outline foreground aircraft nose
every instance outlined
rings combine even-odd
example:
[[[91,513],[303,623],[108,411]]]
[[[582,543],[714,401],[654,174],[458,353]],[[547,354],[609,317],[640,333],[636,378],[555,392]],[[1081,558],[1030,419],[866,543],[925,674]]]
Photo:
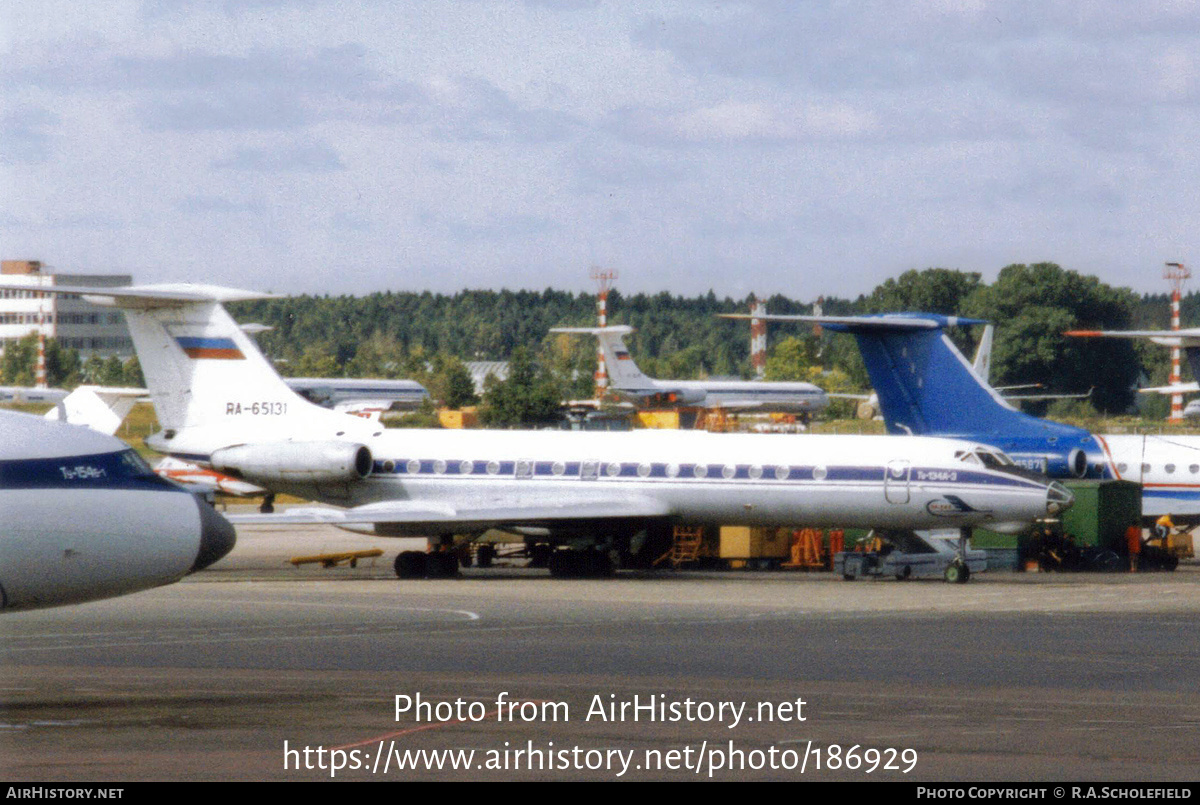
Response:
[[[200,515],[201,527],[200,544],[196,559],[188,573],[192,573],[207,567],[228,554],[235,545],[235,531],[232,525],[210,505],[199,496],[195,496]]]
[[[1056,515],[1068,509],[1074,504],[1075,500],[1073,493],[1060,483],[1056,482],[1050,482],[1047,488],[1047,501],[1046,508],[1048,513],[1052,515]]]

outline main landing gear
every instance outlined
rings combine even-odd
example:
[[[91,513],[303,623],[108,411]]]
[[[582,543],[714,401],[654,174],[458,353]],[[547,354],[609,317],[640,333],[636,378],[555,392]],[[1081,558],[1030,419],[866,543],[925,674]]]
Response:
[[[450,578],[457,576],[459,571],[459,558],[456,552],[437,552],[429,553],[418,551],[404,551],[397,555],[394,564],[394,568],[397,576],[402,579],[431,578],[429,579]]]

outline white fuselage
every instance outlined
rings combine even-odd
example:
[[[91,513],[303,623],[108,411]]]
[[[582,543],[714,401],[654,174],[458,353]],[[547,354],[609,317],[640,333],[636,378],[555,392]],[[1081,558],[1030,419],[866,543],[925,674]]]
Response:
[[[814,413],[827,407],[829,400],[827,394],[820,388],[810,383],[777,381],[662,380],[652,379],[652,383],[660,395],[678,394],[685,403],[708,408],[722,408],[742,410],[760,409],[770,411],[801,413]],[[625,388],[618,383],[609,386],[617,394],[644,395],[645,389]]]
[[[324,426],[338,428],[337,438],[367,446],[373,458],[373,471],[365,479],[334,483],[280,483],[247,476],[247,480],[328,503],[351,507],[387,501],[423,501],[448,505],[520,500],[527,506],[540,499],[548,503],[567,497],[577,502],[648,498],[661,502],[671,518],[688,523],[909,528],[985,526],[997,530],[1016,530],[1047,513],[1048,482],[968,464],[955,455],[974,445],[948,439],[877,436],[794,436],[665,431],[628,432],[387,430],[345,416]],[[216,428],[207,434],[182,432],[172,439],[172,451],[197,459],[228,444],[255,444],[250,439],[222,438]],[[303,430],[306,439],[336,438],[314,426]]]
[[[1178,436],[1111,434],[1095,436],[1103,449],[1109,475],[1114,478],[1142,484],[1142,512],[1144,517],[1153,518],[1166,514],[1183,518],[1200,518],[1200,436]]]

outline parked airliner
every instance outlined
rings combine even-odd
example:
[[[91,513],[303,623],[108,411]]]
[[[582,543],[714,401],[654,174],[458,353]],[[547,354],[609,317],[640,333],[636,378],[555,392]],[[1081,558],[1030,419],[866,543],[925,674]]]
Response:
[[[1200,523],[1200,436],[1094,434],[1082,428],[1042,419],[1017,411],[978,375],[943,330],[949,326],[986,324],[979,320],[922,313],[901,313],[861,316],[788,316],[772,314],[766,318],[820,323],[827,329],[855,335],[889,432],[969,439],[1001,449],[1021,466],[1054,477],[1116,478],[1141,484],[1143,517],[1148,522],[1168,513],[1178,523]]]
[[[206,503],[174,484],[159,478],[131,448],[114,438],[86,428],[10,411],[0,411],[0,610],[5,612],[63,605],[105,598],[168,584],[225,556],[234,546],[234,528]]]
[[[810,383],[730,380],[666,380],[650,378],[641,371],[631,357],[623,337],[633,332],[633,328],[625,325],[611,325],[604,327],[553,327],[550,332],[595,335],[599,340],[608,376],[608,388],[618,395],[642,407],[657,407],[669,405],[685,405],[734,410],[757,410],[809,414],[822,410],[828,405],[829,397],[822,389]]]
[[[552,554],[551,571],[605,565],[612,552],[630,551],[636,534],[665,523],[695,523],[909,528],[982,526],[1012,533],[1073,503],[1071,494],[1059,485],[1020,470],[998,452],[975,443],[944,439],[837,436],[724,435],[699,432],[625,432],[385,430],[376,423],[315,406],[291,391],[220,303],[265,295],[204,286],[177,285],[103,290],[56,287],[50,292],[84,292],[90,302],[122,306],[163,430],[146,440],[155,449],[270,488],[346,508],[298,515],[381,536],[473,534],[495,527],[573,549]],[[602,547],[581,564],[579,546]],[[292,512],[265,517],[287,522]],[[397,560],[397,572],[404,569],[404,553]]]

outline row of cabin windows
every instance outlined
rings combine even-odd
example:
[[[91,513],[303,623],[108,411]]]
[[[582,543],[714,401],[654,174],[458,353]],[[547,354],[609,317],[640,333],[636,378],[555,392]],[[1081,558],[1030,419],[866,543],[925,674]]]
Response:
[[[1187,470],[1192,474],[1200,473],[1200,464],[1190,464]],[[1166,464],[1163,468],[1167,474],[1173,474],[1176,470],[1176,464]],[[1118,473],[1122,474],[1126,473],[1128,466],[1126,463],[1119,463],[1117,466]],[[1141,472],[1143,475],[1148,474],[1151,470],[1151,464],[1141,464]]]
[[[621,475],[622,463],[612,462],[601,466],[599,471],[611,477]],[[776,466],[772,471],[777,480],[786,480],[792,471],[790,466]],[[458,472],[463,475],[472,473],[475,462],[467,459],[458,463]],[[501,467],[500,461],[492,460],[483,465],[488,475],[499,474]],[[557,477],[565,474],[567,466],[565,462],[557,461],[551,465],[551,473]],[[750,478],[756,480],[764,476],[764,466],[752,465],[747,471]],[[709,473],[708,465],[698,464],[693,467],[693,477],[702,478],[707,477]],[[640,463],[637,468],[638,477],[648,477],[652,473],[653,465],[649,463]],[[405,465],[408,474],[416,474],[420,472],[421,460],[411,459]],[[433,465],[433,473],[442,474],[447,472],[448,464],[445,460],[434,460]],[[515,471],[518,475],[525,474],[532,474],[532,464],[527,462],[518,462]],[[735,477],[737,470],[736,465],[723,465],[720,474],[727,479]],[[677,477],[680,472],[680,464],[668,464],[665,470],[668,477]],[[818,466],[813,469],[814,480],[824,480],[827,476],[826,468]],[[395,462],[389,460],[382,463],[383,471],[390,473],[395,470]]]

